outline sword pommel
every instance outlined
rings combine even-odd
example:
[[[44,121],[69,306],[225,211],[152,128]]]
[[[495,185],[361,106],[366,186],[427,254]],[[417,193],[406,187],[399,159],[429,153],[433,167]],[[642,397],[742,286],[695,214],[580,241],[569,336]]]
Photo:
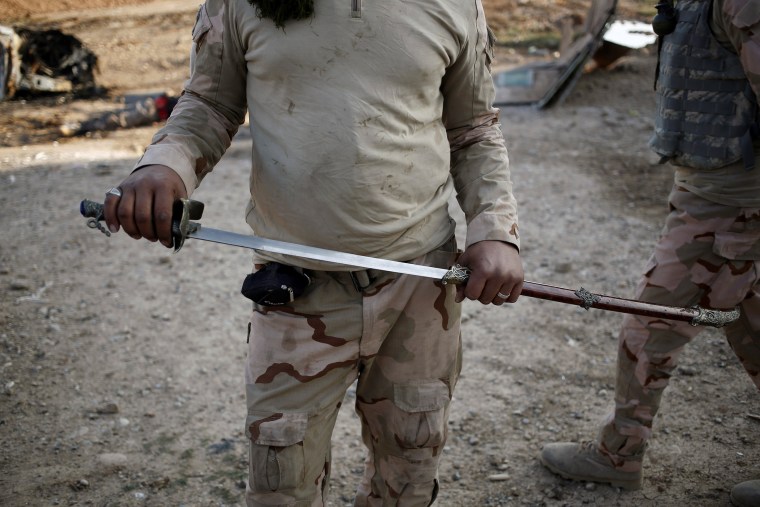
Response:
[[[466,283],[470,275],[471,271],[467,268],[458,264],[455,264],[445,273],[441,281],[444,285],[447,284],[451,284],[458,285]]]
[[[107,236],[111,235],[110,231],[100,223],[105,219],[104,214],[104,207],[102,203],[88,200],[84,200],[80,202],[80,214],[88,219],[87,224],[88,227],[99,230]]]
[[[87,218],[93,218],[97,220],[103,220],[103,204],[94,201],[88,200],[82,200],[80,203],[80,214]]]
[[[707,310],[695,305],[692,309],[698,312],[690,322],[692,326],[704,325],[718,328],[726,325],[738,319],[740,315],[738,307],[728,311],[714,310]]]

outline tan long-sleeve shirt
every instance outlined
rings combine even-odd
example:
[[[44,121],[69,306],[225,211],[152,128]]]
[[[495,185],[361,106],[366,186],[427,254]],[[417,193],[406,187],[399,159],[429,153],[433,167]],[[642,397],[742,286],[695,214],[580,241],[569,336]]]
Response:
[[[316,0],[314,18],[287,23],[283,31],[269,20],[260,18],[246,0],[208,0],[200,8],[193,32],[192,74],[168,124],[158,132],[136,167],[162,163],[176,170],[191,193],[222,156],[248,111],[252,144],[251,198],[246,218],[257,236],[397,260],[410,260],[440,245],[452,235],[454,226],[446,207],[454,191],[467,217],[467,245],[484,240],[499,240],[518,245],[517,212],[510,179],[508,156],[493,100],[493,87],[490,71],[491,52],[481,0],[455,0],[356,2],[349,0]],[[313,268],[336,269],[340,267],[290,259],[291,263]],[[283,260],[274,254],[267,259]]]

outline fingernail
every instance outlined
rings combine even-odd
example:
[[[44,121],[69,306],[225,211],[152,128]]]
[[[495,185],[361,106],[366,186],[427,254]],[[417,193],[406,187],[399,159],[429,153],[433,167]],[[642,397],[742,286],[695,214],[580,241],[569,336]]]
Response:
[[[108,228],[110,232],[115,233],[119,232],[118,231],[118,227],[114,224],[108,224]]]

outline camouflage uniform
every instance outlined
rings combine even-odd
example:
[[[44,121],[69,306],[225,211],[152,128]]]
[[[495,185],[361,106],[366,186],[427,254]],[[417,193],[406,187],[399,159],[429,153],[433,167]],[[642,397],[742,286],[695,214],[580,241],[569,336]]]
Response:
[[[248,113],[252,151],[249,201],[245,219],[258,236],[381,258],[450,267],[454,260],[454,224],[447,207],[455,194],[468,222],[464,248],[489,239],[519,246],[516,205],[510,180],[508,155],[493,101],[494,91],[490,71],[493,49],[480,0],[434,0],[426,2],[356,2],[352,0],[318,0],[313,18],[288,22],[283,30],[259,16],[247,0],[208,0],[200,7],[193,31],[192,73],[167,125],[158,132],[135,168],[157,164],[173,168],[191,194],[219,161]],[[437,466],[445,441],[448,406],[460,367],[459,310],[452,287],[413,277],[371,273],[372,283],[357,293],[347,267],[256,251],[254,263],[280,262],[305,270],[314,280],[305,293],[284,307],[256,307],[250,322],[246,430],[251,442],[250,477],[246,498],[249,505],[324,505],[330,470],[330,439],[337,412],[348,386],[358,377],[357,404],[368,454],[364,479],[357,493],[357,505],[428,505],[435,499]]]
[[[460,327],[460,305],[454,302],[455,288],[422,278],[369,271],[370,284],[358,292],[348,272],[306,271],[313,281],[304,295],[284,307],[255,307],[251,320],[249,358],[246,374],[248,408],[247,433],[251,441],[251,469],[246,496],[250,505],[325,505],[330,469],[330,436],[346,390],[358,377],[355,406],[363,425],[362,439],[369,450],[363,479],[357,493],[356,505],[429,505],[438,489],[437,470],[447,433],[448,406],[459,374],[461,358]],[[414,262],[446,268],[456,260],[454,241]]]
[[[714,3],[708,35],[713,32],[718,39],[680,47],[669,45],[667,35],[662,49],[667,53],[661,62],[658,125],[652,141],[653,148],[676,164],[675,184],[669,199],[671,212],[636,293],[636,298],[649,302],[680,307],[698,305],[707,308],[729,309],[739,306],[741,318],[724,329],[729,343],[756,386],[760,389],[760,186],[760,146],[755,129],[749,151],[755,156],[742,158],[739,142],[742,130],[732,142],[735,148],[723,152],[726,157],[722,162],[717,156],[721,138],[710,135],[706,126],[743,121],[758,122],[757,98],[760,94],[760,14],[747,0],[719,0]],[[626,316],[619,337],[615,408],[600,431],[598,450],[621,472],[641,471],[641,462],[661,398],[684,346],[702,330],[689,324],[637,316]],[[694,59],[710,51],[729,53],[718,45],[736,48],[736,61],[741,62],[739,77],[729,76],[739,86],[723,85],[722,90],[738,90],[740,98],[732,102],[746,109],[728,116],[724,114],[725,106],[711,108],[710,102],[722,100],[711,85],[691,84],[689,76],[719,80],[720,73],[710,76],[709,64]],[[685,0],[678,3],[679,23],[697,23],[697,28],[686,28],[686,32],[695,33],[707,27],[707,20],[694,16],[693,12],[709,12],[703,0]],[[669,105],[693,109],[683,117],[669,109]],[[724,68],[731,65],[723,54],[718,65]],[[681,129],[671,123],[668,133],[668,121],[681,121]],[[723,136],[731,130],[725,125],[720,128]],[[679,143],[683,143],[673,152],[663,153]],[[681,82],[681,90],[672,85]]]
[[[725,328],[729,343],[756,386],[760,389],[760,246],[760,208],[735,208],[708,201],[680,187],[675,187],[670,196],[671,213],[635,295],[643,301],[675,306],[698,305],[709,308],[741,308],[741,318]],[[640,470],[642,457],[662,395],[685,345],[700,332],[701,328],[686,323],[626,315],[619,339],[615,410],[601,431],[600,450],[623,471]]]

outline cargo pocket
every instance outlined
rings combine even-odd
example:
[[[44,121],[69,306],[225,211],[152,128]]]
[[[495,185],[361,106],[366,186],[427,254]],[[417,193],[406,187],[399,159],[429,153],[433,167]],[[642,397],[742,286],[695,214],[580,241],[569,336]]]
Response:
[[[309,414],[302,413],[248,414],[246,425],[246,433],[250,441],[249,486],[254,493],[268,493],[275,492],[286,493],[296,490],[303,484],[305,473],[303,441],[305,436]]]
[[[449,387],[439,380],[432,380],[415,383],[401,384],[394,385],[394,404],[400,409],[406,413],[404,417],[392,421],[395,436],[399,445],[403,448],[408,449],[431,448],[440,446],[445,442],[446,428],[446,408],[450,402]]]

